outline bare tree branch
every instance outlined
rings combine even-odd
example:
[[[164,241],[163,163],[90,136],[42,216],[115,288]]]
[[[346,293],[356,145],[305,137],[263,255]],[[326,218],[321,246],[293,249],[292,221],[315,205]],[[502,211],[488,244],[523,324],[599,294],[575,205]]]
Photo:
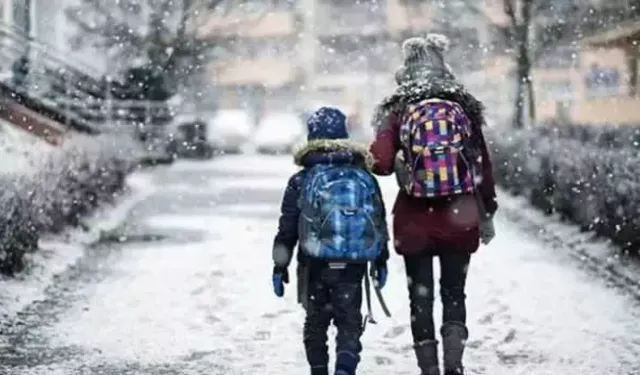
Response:
[[[462,0],[467,10],[471,12],[473,14],[477,16],[481,16],[488,23],[493,23],[492,19],[491,18],[487,13],[485,8],[480,5],[478,1],[470,0]]]
[[[487,24],[495,24],[495,23],[484,7],[480,5],[477,0],[459,0],[459,3],[463,4],[465,8],[469,13],[479,17]],[[420,15],[423,15],[422,8],[420,5],[427,4],[431,4],[434,2],[431,0],[415,0],[406,4],[405,9],[407,9],[407,16],[411,18],[411,14],[408,11],[410,10]],[[442,0],[445,1],[451,1],[449,0]]]
[[[200,11],[209,13],[214,12],[217,10],[223,10],[223,14],[225,17],[232,8],[234,7],[228,6],[234,2],[231,0],[184,0],[182,8],[182,22],[197,20],[199,15]],[[199,18],[203,20],[203,17]]]
[[[137,48],[143,48],[143,39],[134,33],[129,32],[131,26],[126,21],[120,22],[113,17],[100,6],[96,8],[97,13],[106,18],[99,24],[92,24],[87,21],[86,16],[75,9],[68,9],[65,15],[81,29],[81,33],[89,35],[100,41],[99,45],[105,47],[112,47],[116,45],[128,44]]]
[[[555,7],[554,2],[553,0],[535,0],[534,4],[532,4],[533,9],[532,10],[535,14],[539,14],[539,13],[551,10]]]
[[[509,19],[511,23],[511,26],[515,28],[518,26],[518,21],[515,10],[516,6],[515,1],[517,0],[502,0],[503,2],[503,8],[505,13]]]

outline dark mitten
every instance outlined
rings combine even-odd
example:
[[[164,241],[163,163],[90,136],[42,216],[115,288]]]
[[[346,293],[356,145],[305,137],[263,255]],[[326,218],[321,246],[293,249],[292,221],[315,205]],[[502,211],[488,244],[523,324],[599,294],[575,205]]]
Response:
[[[372,276],[374,280],[376,288],[382,289],[385,285],[387,280],[388,275],[388,271],[387,267],[386,262],[379,262],[375,264],[375,268],[372,271]]]
[[[286,268],[275,266],[273,270],[272,279],[274,294],[278,297],[282,297],[284,294],[284,284],[288,284],[289,280],[288,270]]]

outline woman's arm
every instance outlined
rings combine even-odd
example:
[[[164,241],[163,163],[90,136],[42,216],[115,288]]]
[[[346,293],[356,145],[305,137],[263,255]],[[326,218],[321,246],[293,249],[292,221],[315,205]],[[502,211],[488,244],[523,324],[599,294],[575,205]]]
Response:
[[[391,175],[394,171],[394,161],[400,146],[399,141],[399,128],[400,116],[394,112],[386,112],[382,109],[378,109],[374,119],[374,125],[376,129],[376,136],[370,147],[370,151],[373,156],[375,161],[373,171],[376,175],[386,176]]]

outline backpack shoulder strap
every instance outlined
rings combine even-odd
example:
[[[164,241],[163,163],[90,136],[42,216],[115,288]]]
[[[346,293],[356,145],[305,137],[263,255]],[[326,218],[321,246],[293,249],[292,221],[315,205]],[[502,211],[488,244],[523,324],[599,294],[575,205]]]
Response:
[[[368,268],[365,272],[364,280],[365,286],[365,293],[367,309],[367,313],[364,318],[362,330],[364,331],[366,327],[367,323],[378,324],[373,317],[371,302],[371,297],[370,286],[371,282],[369,276],[369,272]]]
[[[370,279],[375,269],[373,263],[369,262],[367,266],[368,269],[366,270],[364,284],[365,282],[365,293],[367,309],[367,314],[364,319],[363,324],[363,331],[364,331],[368,322],[372,324],[377,324],[377,321],[373,317],[372,307],[371,300],[371,281]],[[391,317],[391,313],[387,306],[380,289],[378,286],[374,286],[374,290],[377,298],[384,313],[387,317]]]
[[[374,285],[374,290],[376,294],[378,300],[383,311],[387,317],[391,317],[391,315],[390,311],[387,306],[382,294],[380,287],[378,285]],[[370,270],[369,276],[371,276],[373,272],[374,268],[374,267],[373,263],[370,263],[370,267],[371,271]]]

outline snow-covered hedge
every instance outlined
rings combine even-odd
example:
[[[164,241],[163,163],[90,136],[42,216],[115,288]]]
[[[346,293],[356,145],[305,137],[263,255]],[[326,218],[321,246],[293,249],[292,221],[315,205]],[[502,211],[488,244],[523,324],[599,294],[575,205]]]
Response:
[[[562,124],[553,122],[549,122],[535,130],[541,134],[563,138],[569,138],[605,148],[616,148],[625,147],[640,148],[640,124],[615,126],[604,124]]]
[[[602,137],[590,137],[591,141],[586,141],[582,138],[561,134],[547,128],[530,130],[514,131],[492,130],[486,135],[490,140],[497,182],[511,192],[528,197],[532,204],[550,214],[557,213],[564,219],[576,223],[584,230],[593,230],[599,235],[607,237],[625,250],[636,252],[640,249],[640,155],[635,147],[609,147],[609,143],[592,140]],[[623,134],[608,130],[614,139],[623,140],[634,131],[627,129]]]
[[[28,169],[2,173],[0,177],[1,190],[0,203],[0,272],[8,274],[18,271],[23,267],[23,257],[25,253],[36,250],[39,236],[44,233],[54,233],[62,231],[66,226],[79,226],[79,218],[89,213],[101,203],[112,201],[124,186],[125,175],[134,168],[138,157],[135,145],[125,137],[110,136],[90,137],[85,138],[79,136],[69,140],[61,147],[46,153],[34,153]]]

